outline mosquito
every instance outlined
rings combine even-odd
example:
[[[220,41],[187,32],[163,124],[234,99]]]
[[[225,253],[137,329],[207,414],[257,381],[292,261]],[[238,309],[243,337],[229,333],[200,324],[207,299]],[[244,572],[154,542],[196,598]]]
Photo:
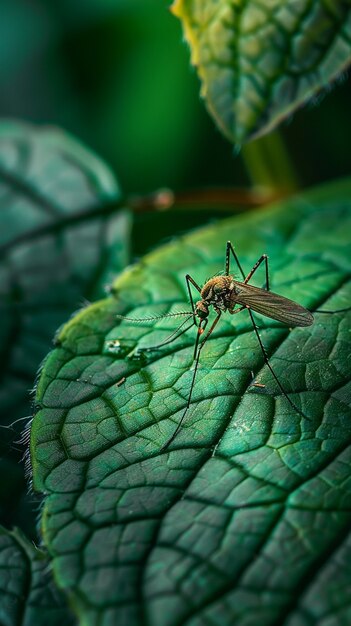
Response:
[[[258,326],[254,317],[253,311],[280,322],[290,327],[307,327],[313,324],[314,318],[311,312],[299,304],[287,298],[270,291],[268,255],[263,254],[254,265],[246,276],[244,272],[235,250],[230,241],[226,243],[225,264],[225,275],[217,275],[211,278],[201,288],[189,274],[185,275],[186,284],[192,310],[139,319],[117,315],[118,318],[134,322],[152,321],[169,317],[186,316],[186,320],[162,342],[152,347],[140,348],[139,352],[144,352],[156,350],[174,341],[195,325],[197,329],[193,355],[194,363],[193,373],[186,406],[173,433],[160,450],[166,450],[179,433],[190,406],[202,350],[216,327],[223,313],[234,315],[246,309],[249,315],[264,361],[282,393],[293,409],[305,419],[309,419],[294,403],[285,391],[269,360],[260,336]],[[248,283],[262,263],[265,267],[265,287],[259,288]],[[230,266],[231,254],[243,279],[242,282],[236,280],[230,272]],[[217,315],[208,329],[207,329],[211,307]],[[200,299],[195,302],[192,293],[192,287],[200,294]],[[334,313],[350,310],[346,308],[335,311],[315,311],[322,313]]]

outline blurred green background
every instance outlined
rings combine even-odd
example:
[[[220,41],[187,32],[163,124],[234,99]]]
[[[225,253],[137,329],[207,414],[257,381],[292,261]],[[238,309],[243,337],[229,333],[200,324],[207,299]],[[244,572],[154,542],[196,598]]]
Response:
[[[24,0],[1,0],[0,41],[0,117],[60,126],[71,133],[102,157],[113,169],[125,194],[143,194],[165,187],[182,190],[204,187],[236,186],[248,187],[251,183],[241,152],[235,149],[223,138],[206,111],[199,95],[200,84],[195,71],[189,64],[189,51],[183,40],[181,25],[169,10],[169,0]],[[280,132],[301,188],[350,174],[351,167],[348,128],[351,106],[351,84],[345,74],[326,96],[311,103],[282,125]],[[137,214],[134,218],[131,247],[133,260],[166,239],[207,221],[221,218],[225,214],[214,206],[212,210]],[[4,523],[18,523],[34,536],[33,524],[23,507],[22,512],[9,510]],[[22,468],[11,464],[12,480],[4,497],[9,502],[12,492],[25,489]],[[72,311],[78,306],[74,301]]]
[[[125,192],[147,192],[159,187],[185,188],[209,185],[245,185],[249,182],[241,156],[236,156],[232,146],[222,137],[207,113],[199,96],[199,82],[194,69],[189,64],[189,50],[183,41],[180,23],[169,11],[170,0],[59,0],[52,2],[41,0],[2,0],[2,18],[0,24],[0,45],[1,115],[61,126],[78,137],[105,159],[115,171]],[[282,126],[282,133],[302,187],[350,173],[351,157],[345,130],[351,110],[351,91],[349,81],[343,76],[324,101],[310,104]]]

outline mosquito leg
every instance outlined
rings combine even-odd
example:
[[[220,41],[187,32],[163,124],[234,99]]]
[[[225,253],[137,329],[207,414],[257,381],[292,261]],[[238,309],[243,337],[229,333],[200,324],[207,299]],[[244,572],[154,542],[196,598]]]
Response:
[[[230,270],[230,252],[231,252],[233,256],[238,267],[242,277],[245,279],[245,274],[240,263],[237,255],[230,241],[227,241],[226,248],[226,258],[225,269],[225,273],[228,277]]]
[[[191,384],[188,399],[187,404],[183,413],[175,430],[172,435],[164,445],[162,446],[161,451],[164,451],[170,445],[177,435],[181,427],[190,405],[199,363],[200,354],[203,347],[212,333],[218,322],[221,316],[221,311],[219,311],[215,319],[198,348],[195,360],[195,365]],[[198,332],[197,339],[197,346],[199,343],[199,338],[202,332]]]
[[[179,337],[188,330],[194,325],[198,326],[197,325],[195,309],[195,306],[193,298],[190,287],[190,282],[201,294],[201,289],[188,273],[185,278],[186,278],[187,287],[191,305],[192,309],[192,314],[189,314],[189,317],[173,332],[162,342],[154,346],[139,349],[142,352],[151,351],[158,348],[170,343]],[[178,333],[191,317],[193,317],[193,321],[187,328]],[[121,316],[119,316],[123,319],[128,319]],[[134,320],[137,321],[144,321],[142,320]],[[163,317],[168,317],[167,315]]]
[[[269,271],[268,262],[268,258],[266,254],[263,254],[260,258],[255,264],[247,276],[245,277],[244,282],[246,285],[256,271],[263,262],[265,263],[265,271],[266,279],[264,289],[268,291],[270,291]]]
[[[197,334],[195,343],[194,348],[194,354],[193,359],[195,360],[197,355],[198,347],[201,335],[202,335],[207,325],[208,321],[208,319],[204,319],[206,320],[200,321]]]
[[[182,329],[184,325],[188,322],[189,318],[188,318],[174,331],[162,342],[156,345],[150,347],[140,348],[139,351],[144,352],[152,351],[171,343],[182,335],[190,329],[195,324],[194,319],[190,325],[186,326],[186,328]]]
[[[231,316],[232,315],[233,315],[238,313],[245,309],[246,309],[246,305],[243,305],[238,308],[233,310],[229,310],[228,308],[228,310]]]
[[[264,288],[268,291],[270,290],[269,271],[268,262],[268,258],[266,254],[263,254],[260,258],[255,264],[247,276],[245,277],[243,270],[236,253],[230,241],[228,241],[226,245],[226,275],[229,275],[230,261],[230,251],[233,255],[242,276],[245,284],[247,283],[258,268],[264,261],[265,263],[265,269],[266,279]]]
[[[251,309],[247,305],[247,309],[251,318],[252,324],[257,338],[264,358],[264,361],[268,367],[271,373],[278,385],[281,391],[290,404],[294,410],[304,418],[310,420],[307,416],[303,414],[301,410],[294,404],[285,391],[283,387],[273,369],[269,361],[266,351],[259,334],[258,328],[252,313]]]
[[[191,305],[194,316],[195,316],[195,310],[195,306],[191,290],[190,284],[192,284],[197,290],[201,295],[201,289],[199,286],[192,277],[188,274],[184,277],[186,278],[187,287]],[[197,319],[194,317],[195,321]]]

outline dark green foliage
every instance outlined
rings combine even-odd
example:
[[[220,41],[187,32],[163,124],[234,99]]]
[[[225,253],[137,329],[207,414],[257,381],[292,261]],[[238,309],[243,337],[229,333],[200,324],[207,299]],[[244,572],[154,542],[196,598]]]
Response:
[[[53,582],[50,571],[50,564],[44,552],[38,549],[26,539],[18,529],[10,532],[0,527],[0,620],[1,626],[54,626],[73,626],[77,622],[66,605],[63,595],[57,588]]]
[[[29,125],[3,122],[0,126],[0,179],[1,191],[0,208],[1,372],[0,392],[1,424],[7,425],[32,414],[32,401],[30,394],[39,365],[50,347],[56,330],[76,309],[81,308],[89,299],[103,296],[105,287],[128,260],[129,218],[127,212],[117,212],[114,207],[120,197],[117,183],[109,169],[94,155],[62,131],[51,128],[37,129]],[[2,431],[1,455],[7,452],[13,463],[11,472],[11,460],[1,462],[0,471],[2,488],[1,513],[3,523],[11,523],[14,515],[21,515],[15,521],[29,527],[22,513],[15,511],[23,492],[24,485],[18,471],[18,445],[10,450],[10,443],[25,425],[23,421],[9,431]],[[9,488],[11,492],[11,505],[5,493]]]

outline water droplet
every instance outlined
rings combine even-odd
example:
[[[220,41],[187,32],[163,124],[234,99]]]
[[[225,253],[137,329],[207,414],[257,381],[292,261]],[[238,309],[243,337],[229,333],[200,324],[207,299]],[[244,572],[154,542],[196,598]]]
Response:
[[[129,344],[121,344],[120,339],[111,339],[105,341],[104,346],[103,353],[119,358],[123,358],[127,357],[132,350],[133,350],[134,346]]]
[[[104,345],[104,350],[105,354],[106,352],[110,354],[120,354],[121,348],[120,340],[116,339],[114,340],[107,340]]]

